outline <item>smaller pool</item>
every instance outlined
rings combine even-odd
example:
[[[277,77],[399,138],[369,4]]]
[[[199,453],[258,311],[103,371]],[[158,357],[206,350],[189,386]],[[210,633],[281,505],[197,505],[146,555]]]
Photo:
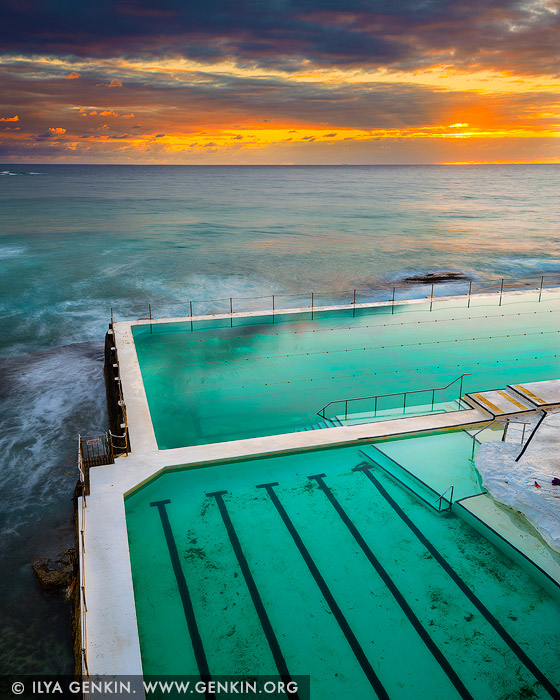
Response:
[[[145,674],[255,674],[310,675],[312,700],[406,700],[425,698],[432,700],[503,700],[514,698],[557,698],[560,681],[560,604],[528,574],[452,513],[436,513],[374,463],[371,452],[347,447],[165,472],[126,498],[125,505],[143,670]],[[460,495],[478,489],[468,457],[468,438],[454,434],[383,444],[383,451],[415,468],[438,490],[455,482]]]

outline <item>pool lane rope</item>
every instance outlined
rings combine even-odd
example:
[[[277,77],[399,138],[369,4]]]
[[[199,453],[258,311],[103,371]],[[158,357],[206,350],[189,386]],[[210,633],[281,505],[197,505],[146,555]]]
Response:
[[[224,364],[229,364],[241,362],[264,360],[269,360],[343,353],[368,351],[385,349],[406,348],[455,343],[467,343],[475,341],[501,339],[553,334],[559,334],[560,330],[553,330],[549,331],[536,331],[532,333],[518,333],[495,336],[488,336],[442,340],[400,344],[371,346],[366,347],[337,349],[296,353],[265,356],[254,356],[220,360],[210,360],[195,362],[159,365],[153,368],[146,369],[143,371],[147,374],[157,373],[163,369],[167,369],[175,367],[194,367],[207,365]]]
[[[263,387],[310,382],[317,382],[360,377],[366,377],[391,374],[397,374],[419,372],[429,372],[434,369],[455,369],[457,368],[468,369],[479,366],[487,366],[521,362],[533,360],[543,360],[560,357],[559,353],[555,354],[542,356],[531,356],[519,358],[510,358],[503,360],[489,360],[481,362],[475,362],[447,365],[438,365],[413,368],[407,368],[392,370],[384,370],[372,372],[363,372],[351,374],[279,381],[247,386],[246,385],[228,386],[227,390],[234,389],[251,389]],[[163,397],[172,396],[198,395],[207,392],[221,392],[225,390],[213,387],[206,389],[198,389],[194,391],[180,392],[170,392],[158,395]],[[229,397],[227,401],[232,400]]]

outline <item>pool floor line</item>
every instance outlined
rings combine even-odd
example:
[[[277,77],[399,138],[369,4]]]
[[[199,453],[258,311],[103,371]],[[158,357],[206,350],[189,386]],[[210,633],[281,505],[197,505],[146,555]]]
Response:
[[[223,496],[229,492],[225,490],[206,493],[206,496],[215,498],[232,546],[254,605],[275,662],[278,671],[285,684],[293,681],[283,654],[259,592],[228,511]],[[298,694],[293,692],[287,692],[287,696],[295,700],[299,700]]]
[[[207,659],[198,627],[191,598],[185,576],[181,565],[175,540],[165,505],[171,503],[170,499],[150,503],[150,507],[157,507],[160,517],[172,565],[181,599],[195,657],[201,679],[210,682],[211,678]],[[215,693],[205,690],[205,697],[209,700],[215,700]]]
[[[422,624],[386,570],[377,558],[358,530],[354,523],[339,502],[331,490],[324,482],[325,473],[309,476],[308,479],[316,481],[319,488],[326,496],[385,585],[389,590],[400,607],[422,640],[451,682],[463,700],[475,700],[469,692],[448,660],[436,644]]]
[[[389,696],[385,688],[377,675],[339,606],[315,563],[274,490],[273,486],[279,486],[278,481],[264,484],[257,485],[256,488],[262,488],[266,490],[279,515],[286,526],[327,604],[335,617],[340,628],[347,640],[358,661],[375,692],[380,700],[389,700]]]
[[[352,472],[362,472],[370,481],[395,512],[431,554],[469,600],[478,610],[511,650],[554,700],[560,700],[560,692],[535,664],[471,589],[462,578],[396,502],[377,479],[371,473],[372,466],[359,466],[354,468]]]

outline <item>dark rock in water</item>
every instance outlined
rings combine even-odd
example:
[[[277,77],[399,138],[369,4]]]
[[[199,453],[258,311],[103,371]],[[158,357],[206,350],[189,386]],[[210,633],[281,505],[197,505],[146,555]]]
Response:
[[[444,271],[443,272],[420,274],[415,275],[403,278],[398,282],[405,284],[419,284],[424,283],[435,284],[460,281],[469,281],[470,277],[460,272]]]
[[[40,558],[34,561],[31,566],[34,574],[41,588],[47,592],[61,592],[67,589],[72,583],[76,574],[77,556],[75,548],[71,548],[53,557],[46,557]]]

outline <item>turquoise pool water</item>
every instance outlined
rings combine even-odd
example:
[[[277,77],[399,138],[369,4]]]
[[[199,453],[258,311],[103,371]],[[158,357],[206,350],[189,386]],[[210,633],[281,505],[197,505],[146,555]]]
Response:
[[[126,498],[125,504],[143,669],[145,674],[196,674],[205,668],[211,674],[275,674],[283,663],[288,675],[310,675],[312,700],[391,698],[395,700],[472,698],[476,700],[559,697],[560,673],[557,656],[560,645],[560,605],[525,572],[452,513],[436,513],[385,474],[357,446],[167,472]],[[419,447],[409,442],[409,455]],[[464,449],[457,443],[447,453]]]
[[[417,489],[417,481],[411,480],[402,468],[424,483],[437,494],[442,494],[453,486],[453,499],[455,500],[487,492],[482,486],[481,478],[474,465],[473,439],[463,430],[453,432],[449,432],[419,437],[412,437],[382,442],[363,449],[367,454],[390,473]]]
[[[467,372],[462,392],[499,388],[513,382],[526,382],[560,377],[559,337],[560,327],[560,296],[548,292],[538,304],[538,294],[510,297],[492,299],[473,297],[469,309],[465,298],[449,302],[435,301],[430,312],[430,303],[390,307],[293,314],[176,323],[133,326],[133,334],[158,445],[162,449],[246,438],[320,427],[317,411],[333,400],[443,387]],[[431,391],[408,402],[403,412],[402,397],[380,400],[378,418],[413,413],[419,405],[430,403]],[[435,410],[457,409],[458,381],[447,390],[436,394]],[[327,408],[327,417],[344,420],[344,404],[338,403]],[[372,402],[355,402],[350,410],[358,416],[373,410]]]

